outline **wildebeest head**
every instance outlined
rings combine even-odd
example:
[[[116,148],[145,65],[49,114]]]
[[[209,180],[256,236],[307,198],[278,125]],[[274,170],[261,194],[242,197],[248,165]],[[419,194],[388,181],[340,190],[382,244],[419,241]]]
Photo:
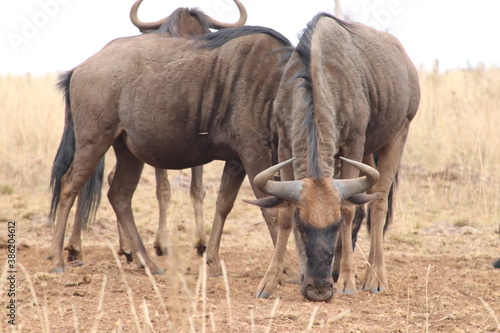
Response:
[[[293,159],[283,162],[263,171],[255,177],[254,184],[260,190],[272,196],[262,199],[248,202],[264,207],[274,206],[284,201],[294,208],[294,219],[293,224],[296,242],[300,243],[299,250],[303,248],[306,252],[298,255],[305,261],[301,291],[306,299],[314,301],[329,301],[333,296],[332,261],[339,231],[344,219],[341,209],[342,203],[347,200],[355,204],[362,204],[375,199],[377,195],[362,194],[379,180],[379,174],[377,170],[365,164],[340,157],[343,161],[356,167],[365,175],[356,179],[307,178],[293,181],[272,181],[273,175],[282,168],[291,163]]]
[[[236,23],[226,23],[220,22],[214,19],[197,9],[181,8],[176,9],[172,14],[156,22],[142,22],[138,17],[138,9],[143,0],[137,0],[132,7],[130,13],[130,18],[133,24],[140,29],[141,32],[147,32],[152,31],[169,33],[175,37],[187,37],[201,35],[210,33],[210,28],[217,29],[231,28],[245,25],[247,14],[245,7],[238,0],[234,0],[240,12],[240,17]]]

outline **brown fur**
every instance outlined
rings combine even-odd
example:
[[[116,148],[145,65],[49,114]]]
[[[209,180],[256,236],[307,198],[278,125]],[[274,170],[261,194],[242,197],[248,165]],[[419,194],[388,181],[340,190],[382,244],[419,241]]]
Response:
[[[142,36],[143,39],[150,39],[174,37],[192,37],[210,33],[210,22],[211,18],[198,9],[178,8],[169,15],[167,20],[156,30]],[[158,229],[155,237],[154,246],[158,255],[167,254],[168,234],[166,222],[167,214],[167,209],[171,195],[171,189],[168,179],[167,170],[156,168],[155,171],[157,187],[156,188],[156,194],[159,207],[159,216]],[[192,168],[192,178],[190,192],[194,210],[196,227],[196,233],[195,246],[199,254],[202,255],[206,248],[206,235],[203,217],[203,200],[205,196],[205,192],[202,179],[203,173],[203,166],[197,166]],[[82,260],[83,258],[81,251],[81,230],[86,228],[87,223],[87,219],[77,217],[73,226],[71,237],[65,249],[68,250],[68,261]],[[131,248],[128,238],[123,232],[118,223],[120,252],[126,255],[128,261],[132,261]],[[82,207],[85,203],[80,194],[77,203],[78,211],[84,211],[86,210]],[[114,168],[108,177],[110,185],[114,175]]]
[[[198,42],[191,39],[141,36],[117,39],[108,44],[104,49],[74,69],[67,91],[71,97],[67,111],[72,113],[76,140],[74,158],[68,171],[61,179],[59,208],[56,220],[56,230],[49,256],[53,259],[53,270],[63,271],[62,243],[69,211],[78,192],[106,151],[113,145],[117,158],[116,175],[107,194],[125,233],[130,237],[132,252],[141,254],[152,271],[158,271],[156,264],[149,258],[135,227],[130,202],[140,177],[144,163],[165,169],[179,169],[204,164],[216,159],[242,164],[245,170],[235,174],[234,169],[226,166],[224,196],[217,204],[222,223],[230,210],[246,171],[252,180],[257,173],[270,166],[277,143],[277,136],[269,128],[274,99],[282,72],[279,64],[283,53],[274,51],[290,44],[286,39],[270,29],[254,27],[244,27],[220,32],[216,36],[230,36],[222,46],[200,48],[210,37]],[[256,195],[261,198],[264,194],[256,190]]]
[[[308,190],[303,192],[301,215],[309,224],[321,227],[327,225],[333,210],[340,209],[340,202],[331,203],[336,207],[317,204],[319,193],[325,190],[322,182],[314,183],[313,179],[329,178],[337,175],[344,180],[358,177],[360,171],[345,162],[337,163],[334,158],[340,155],[352,160],[368,162],[374,152],[379,154],[377,169],[380,173],[380,181],[369,191],[381,193],[371,204],[372,222],[371,245],[368,268],[361,288],[377,292],[387,288],[387,278],[383,255],[383,229],[387,212],[387,197],[399,166],[410,123],[417,111],[420,97],[419,81],[415,68],[397,39],[389,34],[358,24],[348,24],[325,14],[319,14],[310,23],[286,67],[275,104],[277,127],[280,134],[280,160],[287,160],[294,155],[294,178],[308,184]],[[346,222],[341,224],[342,248],[341,272],[337,285],[338,292],[356,293],[354,275],[351,238],[353,206],[342,205],[350,214],[343,214]],[[309,299],[327,300],[329,295],[307,291],[307,286],[303,286],[304,296]],[[261,286],[266,286],[263,293],[273,290],[270,286],[277,278],[267,274],[261,282]],[[301,247],[315,240],[297,242],[300,254],[306,253]],[[287,236],[287,222],[282,232]],[[280,249],[276,249],[275,255],[282,253]],[[329,199],[320,198],[328,203]],[[269,268],[268,272],[277,270]]]
[[[299,209],[302,220],[309,222],[314,228],[325,228],[335,222],[339,221],[340,217],[340,206],[341,202],[336,191],[333,189],[331,178],[315,179],[306,178],[303,183],[303,188],[301,194],[301,201],[295,205]]]

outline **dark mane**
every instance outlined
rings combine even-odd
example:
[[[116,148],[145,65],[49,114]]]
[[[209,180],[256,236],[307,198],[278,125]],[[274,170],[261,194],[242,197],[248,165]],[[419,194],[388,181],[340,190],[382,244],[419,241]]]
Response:
[[[307,148],[308,164],[307,177],[320,178],[321,176],[321,172],[318,160],[318,148],[317,135],[318,133],[315,116],[315,107],[313,97],[313,91],[311,69],[311,48],[313,32],[318,20],[323,16],[321,15],[316,15],[307,25],[305,29],[302,32],[298,43],[295,50],[303,65],[294,79],[302,79],[301,88],[305,89],[304,104],[306,107],[301,127],[301,132],[306,134],[308,147]]]
[[[306,134],[308,146],[308,173],[307,177],[320,178],[322,174],[319,162],[318,143],[318,132],[315,115],[315,107],[313,97],[313,90],[311,70],[311,47],[313,34],[317,23],[321,18],[326,17],[330,18],[334,20],[345,29],[351,32],[349,23],[343,21],[327,13],[319,13],[308,23],[306,27],[301,33],[299,37],[299,42],[295,50],[303,65],[294,78],[303,80],[299,87],[304,88],[306,92],[304,104],[307,105],[304,115],[303,121],[301,125],[301,131]]]
[[[291,45],[290,41],[284,36],[278,32],[272,29],[258,26],[241,26],[243,27],[231,28],[222,30],[206,35],[199,36],[194,39],[202,43],[199,47],[209,49],[214,49],[219,47],[223,45],[233,39],[245,36],[256,34],[266,34],[279,41],[285,47],[290,47]]]
[[[203,12],[197,8],[178,8],[170,15],[168,19],[161,27],[154,31],[154,33],[169,33],[173,37],[181,37],[177,31],[179,26],[183,26],[178,22],[183,22],[186,16],[191,16],[201,23],[200,24],[206,35],[210,33],[209,17]]]

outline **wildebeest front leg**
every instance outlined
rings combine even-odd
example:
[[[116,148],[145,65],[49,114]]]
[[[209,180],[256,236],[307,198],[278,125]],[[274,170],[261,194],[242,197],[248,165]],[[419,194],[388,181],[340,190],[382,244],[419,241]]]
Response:
[[[167,214],[168,204],[170,200],[171,196],[171,187],[168,178],[168,173],[166,169],[155,168],[156,184],[156,195],[159,207],[159,216],[158,227],[154,243],[154,247],[158,256],[161,256],[168,253],[168,241],[167,218]]]
[[[346,203],[342,205],[341,209],[344,220],[341,225],[341,247],[340,270],[337,281],[335,285],[335,289],[336,293],[356,294],[355,273],[352,238],[352,230],[355,207],[351,203]],[[343,179],[353,179],[359,177],[359,170],[342,160],[340,178]],[[354,144],[349,148],[345,148],[343,152],[345,157],[360,161],[362,158],[362,149],[357,149],[363,144]]]
[[[237,194],[246,175],[246,173],[239,162],[231,161],[225,162],[225,164],[220,184],[212,230],[209,239],[207,249],[207,260],[209,276],[218,276],[222,275],[219,257],[219,248],[225,221],[234,204]]]
[[[358,206],[355,211],[355,215],[353,220],[352,231],[352,240],[353,252],[356,246],[357,240],[357,236],[360,228],[365,217],[365,212],[363,206]],[[342,253],[342,237],[338,237],[336,248],[334,256],[333,271],[333,277],[335,284],[338,280],[340,271],[340,260]]]
[[[192,167],[192,176],[190,190],[190,195],[193,206],[194,211],[196,228],[195,243],[195,247],[197,250],[198,255],[202,256],[206,249],[207,244],[206,241],[206,233],[204,225],[203,208],[203,202],[205,195],[205,191],[203,185],[203,166]]]
[[[293,208],[285,207],[279,210],[278,219],[279,226],[277,234],[277,238],[272,258],[264,277],[260,282],[256,294],[256,298],[268,298],[276,291],[278,283],[280,283],[280,278],[283,268],[283,261],[285,257],[287,243],[292,227],[292,220]]]
[[[120,137],[113,145],[117,159],[116,170],[114,178],[108,193],[108,197],[123,230],[125,235],[129,238],[133,253],[137,255],[141,255],[146,265],[153,274],[164,274],[164,271],[159,268],[154,261],[151,260],[147,252],[141,239],[135,224],[131,204],[132,197],[140,179],[144,164],[134,156],[133,156]]]
[[[276,240],[274,243],[274,252],[270,263],[264,276],[260,282],[256,292],[256,298],[268,298],[276,292],[277,286],[281,279],[282,272],[286,273],[290,276],[297,276],[297,271],[292,266],[286,249],[290,233],[292,229],[292,224],[293,208],[287,205],[275,207],[274,209],[277,213],[277,233]],[[280,170],[281,179],[284,181],[293,180],[293,171],[290,165]],[[280,160],[287,160],[291,155],[290,151],[281,147],[280,156]],[[272,225],[269,226],[270,222],[266,219],[271,232]],[[252,186],[253,184],[253,176],[252,178]],[[299,254],[299,261],[301,258]]]
[[[335,287],[337,293],[356,294],[355,275],[352,241],[352,224],[354,213],[354,207],[348,206],[342,206],[341,208],[342,214],[345,220],[341,226],[341,247],[340,272]]]

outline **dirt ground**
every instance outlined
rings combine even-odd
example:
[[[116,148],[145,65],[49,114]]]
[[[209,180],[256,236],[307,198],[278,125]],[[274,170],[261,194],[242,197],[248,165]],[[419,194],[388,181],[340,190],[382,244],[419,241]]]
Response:
[[[269,300],[255,299],[255,292],[271,258],[272,244],[259,210],[242,202],[241,198],[253,198],[247,181],[228,219],[222,241],[221,256],[227,265],[229,293],[223,278],[208,278],[204,289],[204,279],[200,278],[202,262],[192,245],[194,237],[193,217],[189,196],[189,171],[171,172],[173,198],[169,211],[175,254],[157,258],[152,248],[157,217],[153,168],[146,168],[134,201],[134,211],[141,235],[151,255],[168,273],[164,276],[154,276],[154,284],[143,270],[125,263],[125,258],[120,258],[123,268],[121,272],[108,243],[115,251],[118,247],[115,217],[105,196],[97,214],[97,220],[83,236],[84,266],[68,267],[64,274],[48,273],[51,263],[45,259],[51,237],[51,229],[47,225],[49,193],[45,190],[33,189],[33,193],[0,195],[3,212],[0,221],[0,261],[5,262],[7,220],[17,220],[17,265],[16,326],[8,325],[5,313],[7,301],[5,270],[0,283],[2,315],[0,321],[0,331],[13,332],[293,332],[500,332],[500,269],[495,269],[490,265],[500,254],[498,225],[484,225],[480,223],[458,223],[453,217],[460,208],[451,206],[443,213],[447,218],[419,218],[418,211],[427,207],[418,207],[419,198],[408,199],[409,193],[426,194],[429,184],[411,172],[403,172],[396,207],[395,221],[387,235],[384,247],[390,285],[388,293],[374,294],[364,291],[353,296],[337,295],[329,303],[312,303],[305,300],[300,293],[299,286],[285,281]],[[223,165],[215,163],[206,179],[205,217],[208,235],[217,192],[218,174]],[[359,281],[364,271],[369,249],[369,240],[364,226],[355,253]],[[445,183],[455,180],[442,180],[443,185],[432,190],[432,194],[438,198]],[[291,239],[288,250],[294,255],[294,245]]]

